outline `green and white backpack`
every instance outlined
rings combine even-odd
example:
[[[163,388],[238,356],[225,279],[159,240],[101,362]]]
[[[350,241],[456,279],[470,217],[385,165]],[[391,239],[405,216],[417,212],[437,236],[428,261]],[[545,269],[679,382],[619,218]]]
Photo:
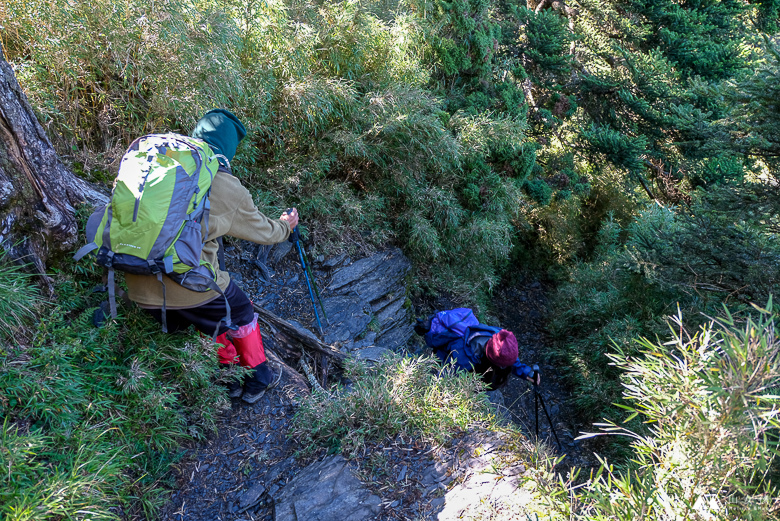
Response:
[[[163,274],[184,287],[197,292],[204,292],[211,289],[225,295],[216,283],[216,271],[210,263],[201,260],[201,253],[207,231],[210,205],[208,200],[211,184],[219,166],[216,155],[203,140],[173,133],[146,135],[135,140],[122,158],[109,204],[92,214],[87,224],[86,235],[90,243],[80,249],[74,256],[75,261],[96,250],[96,262],[108,268],[108,290],[112,317],[116,317],[114,270],[143,275],[155,275],[163,287],[163,330],[167,332],[165,316],[165,285],[162,278]],[[229,306],[226,298],[227,315],[224,319],[228,327],[232,327]]]

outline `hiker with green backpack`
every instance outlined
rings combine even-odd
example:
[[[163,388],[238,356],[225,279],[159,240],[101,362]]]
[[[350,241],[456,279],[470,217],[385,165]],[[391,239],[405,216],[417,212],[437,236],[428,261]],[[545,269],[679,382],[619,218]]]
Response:
[[[241,385],[237,380],[228,385],[229,396],[254,404],[281,379],[281,371],[272,369],[267,360],[252,303],[220,264],[220,237],[227,235],[265,245],[285,242],[298,223],[298,210],[283,213],[279,219],[270,219],[257,209],[249,192],[231,172],[230,165],[239,143],[246,136],[246,129],[236,116],[223,108],[208,112],[199,120],[190,136],[171,134],[145,136],[136,140],[124,156],[109,204],[92,215],[87,225],[87,237],[91,242],[76,254],[77,259],[92,251],[97,250],[97,261],[109,269],[109,297],[112,316],[116,316],[113,278],[115,268],[124,271],[129,298],[161,322],[165,331],[173,332],[192,326],[202,333],[216,339],[219,362],[226,365],[236,363],[253,370]]]

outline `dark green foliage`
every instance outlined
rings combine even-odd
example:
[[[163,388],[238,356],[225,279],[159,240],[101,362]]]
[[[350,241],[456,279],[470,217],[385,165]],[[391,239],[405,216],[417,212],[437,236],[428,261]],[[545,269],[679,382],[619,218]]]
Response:
[[[540,204],[545,205],[550,202],[552,195],[552,188],[544,180],[536,178],[528,181],[523,185],[526,191],[533,200]]]
[[[718,185],[724,185],[733,184],[743,180],[745,173],[745,169],[741,161],[736,157],[725,156],[717,158],[706,158],[696,164],[691,170],[688,178],[693,188],[702,187],[712,187]]]
[[[645,48],[660,49],[668,59],[676,65],[685,77],[697,75],[710,79],[721,79],[731,77],[745,66],[744,56],[740,48],[740,39],[744,34],[742,15],[747,11],[748,7],[743,2],[732,0],[687,2],[683,4],[674,1],[656,0],[635,0],[632,5],[638,15],[642,16],[650,27],[660,27],[658,31],[643,42]]]
[[[535,134],[546,140],[551,130],[567,129],[557,138],[579,144],[577,151],[591,163],[606,159],[608,165],[633,173],[633,186],[639,186],[643,178],[666,185],[674,177],[676,195],[668,199],[675,202],[694,185],[705,183],[711,173],[698,173],[696,161],[732,160],[722,146],[714,144],[715,124],[727,115],[726,105],[720,102],[726,94],[723,83],[740,77],[761,59],[749,50],[757,38],[750,31],[749,19],[757,12],[748,4],[729,0],[710,2],[637,1],[627,2],[597,2],[588,0],[577,3],[575,15],[559,7],[533,12],[522,8],[512,11],[523,27],[521,43],[514,51],[523,57],[519,79],[527,76],[531,83],[525,89],[534,95],[533,119]],[[674,173],[671,177],[658,175],[657,164]]]
[[[614,221],[606,221],[601,230],[594,260],[576,267],[567,282],[560,287],[552,329],[559,340],[557,352],[568,368],[568,375],[582,390],[577,396],[590,421],[602,415],[612,416],[610,404],[619,399],[618,373],[606,363],[606,356],[616,345],[628,350],[632,339],[639,336],[651,338],[664,333],[663,317],[673,314],[679,305],[694,322],[717,312],[722,302],[727,301],[737,306],[768,299],[780,286],[780,250],[771,223],[776,222],[778,214],[745,213],[746,208],[726,210],[721,206],[738,188],[722,188],[718,195],[710,194],[694,201],[690,213],[675,213],[664,208],[650,207],[639,215],[634,223],[623,231]],[[594,381],[605,392],[593,393]],[[620,238],[627,232],[625,243]]]
[[[492,71],[492,56],[498,43],[499,33],[498,26],[490,15],[491,2],[487,0],[454,0],[450,2],[436,0],[430,4],[416,0],[409,3],[417,12],[429,16],[437,30],[430,35],[434,38],[431,44],[441,72],[448,77],[462,76],[459,81],[470,78],[486,80],[490,78]]]
[[[572,57],[569,53],[569,49],[574,36],[568,29],[568,22],[566,18],[551,10],[545,10],[535,13],[527,9],[521,8],[516,13],[521,24],[525,26],[525,39],[522,43],[523,52],[532,64],[532,70],[536,79],[555,78],[570,73],[572,66]]]
[[[648,140],[644,135],[634,136],[626,135],[609,127],[593,125],[590,130],[581,132],[581,139],[586,142],[593,151],[603,155],[614,164],[634,173],[639,172],[645,167],[642,158],[646,151],[648,144]]]
[[[765,53],[764,60],[753,73],[745,76],[722,91],[734,107],[731,117],[719,122],[723,126],[722,131],[727,136],[721,136],[720,142],[731,139],[738,151],[762,158],[773,166],[772,175],[777,176],[777,169],[780,164],[780,113],[780,47],[767,38],[764,43]]]
[[[758,7],[758,16],[756,17],[756,21],[760,30],[769,34],[777,33],[778,29],[778,23],[780,23],[780,1],[776,0],[749,0],[749,3]]]

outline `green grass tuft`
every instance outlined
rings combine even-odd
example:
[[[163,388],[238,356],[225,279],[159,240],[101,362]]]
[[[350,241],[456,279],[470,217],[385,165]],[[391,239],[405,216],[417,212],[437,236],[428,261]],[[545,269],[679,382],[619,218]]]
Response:
[[[448,368],[442,368],[435,357],[404,358],[390,355],[372,368],[359,361],[353,361],[347,369],[347,376],[353,383],[347,388],[341,388],[332,395],[314,394],[303,401],[294,419],[290,436],[295,438],[307,451],[326,446],[330,451],[352,455],[360,451],[366,442],[374,442],[399,435],[443,443],[473,425],[494,425],[495,415],[484,394],[480,393],[482,386],[479,379],[470,373],[453,372]]]
[[[40,520],[79,516],[114,520],[120,510],[125,516],[153,518],[167,496],[171,466],[179,457],[181,444],[214,429],[216,414],[228,404],[222,388],[214,382],[220,377],[212,343],[193,334],[169,335],[162,333],[159,325],[138,308],[123,310],[119,317],[96,329],[91,319],[103,294],[94,294],[91,289],[100,282],[99,272],[83,265],[65,264],[64,271],[53,274],[57,290],[56,303],[39,312],[37,329],[30,344],[0,352],[0,415],[4,420],[0,450],[0,518],[11,520]]]
[[[13,264],[9,261],[5,251],[0,251],[0,337],[11,338],[18,329],[29,323],[35,315],[36,308],[42,301],[39,291],[32,281],[33,275],[24,271],[24,265]]]

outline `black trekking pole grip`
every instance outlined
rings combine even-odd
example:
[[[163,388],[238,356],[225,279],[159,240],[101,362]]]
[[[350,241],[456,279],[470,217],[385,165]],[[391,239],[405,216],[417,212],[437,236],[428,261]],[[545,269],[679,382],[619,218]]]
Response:
[[[533,372],[533,383],[536,387],[538,380],[539,370],[539,366],[534,364],[532,368]]]

